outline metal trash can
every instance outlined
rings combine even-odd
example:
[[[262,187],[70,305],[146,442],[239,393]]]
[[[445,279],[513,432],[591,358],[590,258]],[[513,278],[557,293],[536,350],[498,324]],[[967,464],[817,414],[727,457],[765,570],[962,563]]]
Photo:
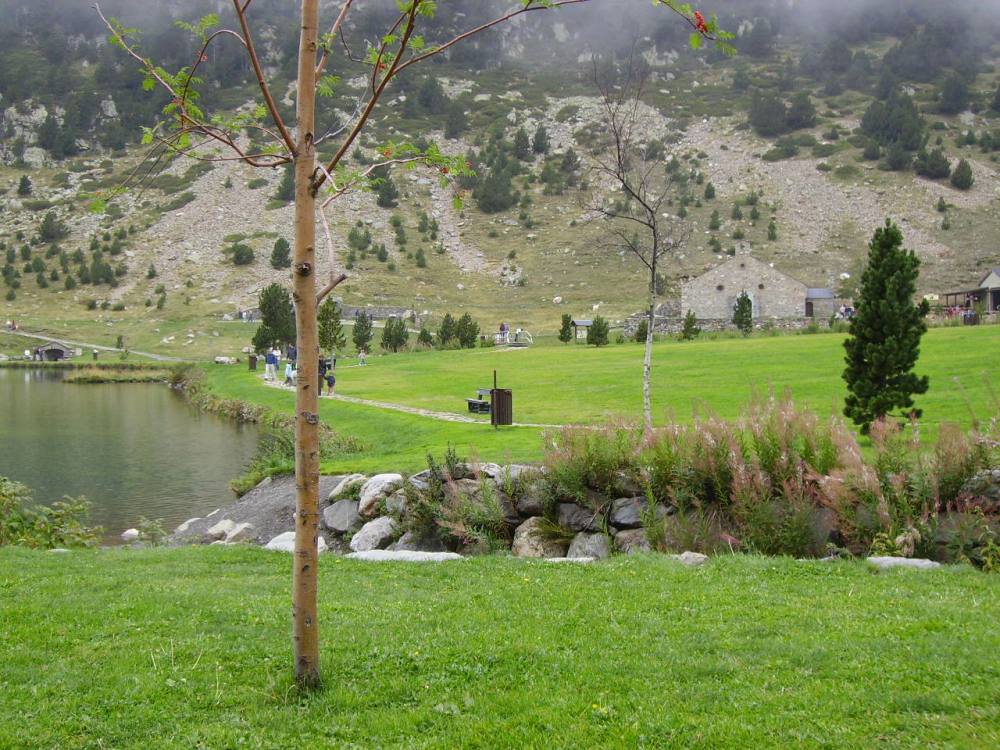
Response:
[[[512,390],[495,388],[491,390],[491,425],[496,426],[507,426],[512,425],[513,421],[512,408]]]
[[[258,355],[254,354],[250,354],[248,359],[249,363],[249,371],[256,371],[257,367]]]

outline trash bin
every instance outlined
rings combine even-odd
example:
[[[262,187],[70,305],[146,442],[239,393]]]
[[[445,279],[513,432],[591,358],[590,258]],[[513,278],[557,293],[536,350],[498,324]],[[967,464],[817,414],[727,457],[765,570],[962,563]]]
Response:
[[[495,388],[491,390],[491,423],[493,426],[512,425],[513,421],[512,412],[512,390]]]
[[[258,356],[255,354],[250,354],[248,359],[249,363],[249,371],[257,371],[257,366]]]

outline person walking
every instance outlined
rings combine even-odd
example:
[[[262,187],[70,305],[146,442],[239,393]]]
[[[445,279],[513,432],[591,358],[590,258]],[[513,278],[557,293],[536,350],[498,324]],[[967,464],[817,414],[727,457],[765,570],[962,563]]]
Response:
[[[276,376],[276,360],[273,349],[268,349],[265,353],[265,373],[264,377],[265,381],[273,381]]]
[[[294,364],[290,360],[286,362],[284,373],[285,376],[284,385],[289,386],[293,386],[294,368]]]
[[[367,365],[367,356],[366,349],[363,348],[358,351],[358,365],[363,366]]]

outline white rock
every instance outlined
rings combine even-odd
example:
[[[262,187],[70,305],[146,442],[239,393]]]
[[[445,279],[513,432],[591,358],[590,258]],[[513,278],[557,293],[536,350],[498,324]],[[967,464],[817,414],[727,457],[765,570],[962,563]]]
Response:
[[[940,563],[926,559],[893,557],[868,557],[867,561],[880,569],[885,570],[893,568],[905,568],[923,570],[933,569],[941,567]]]
[[[125,531],[121,534],[121,538],[123,542],[133,542],[138,540],[140,535],[139,531],[134,528],[130,528]]]
[[[63,548],[53,548],[47,551],[51,553],[62,554],[69,553],[70,551],[69,549]]]
[[[222,519],[206,531],[206,536],[214,540],[224,540],[233,532],[237,525],[235,522],[229,519]]]
[[[354,552],[345,556],[348,558],[367,561],[388,562],[439,562],[466,559],[460,554],[448,552],[432,552],[389,550],[366,550],[368,551]]]
[[[362,552],[384,548],[390,544],[396,531],[397,524],[392,517],[384,516],[367,523],[353,536],[350,542],[350,547],[353,552]]]
[[[225,536],[225,543],[235,543],[252,540],[255,532],[254,528],[251,523],[244,522],[235,525],[233,529]]]
[[[556,558],[543,558],[544,561],[552,563],[583,563],[583,564],[596,562],[597,558],[591,557],[558,557]]]
[[[287,552],[291,553],[294,552],[295,536],[295,531],[289,531],[281,534],[274,538],[265,545],[265,549],[275,551]],[[325,552],[328,548],[326,541],[322,536],[318,536],[318,552]]]
[[[187,520],[181,524],[175,529],[175,533],[182,533],[188,530],[191,524],[201,519],[200,517],[196,517]]]
[[[706,555],[690,551],[686,551],[679,555],[675,555],[672,557],[685,565],[692,567],[703,565],[709,559]]]
[[[403,477],[397,473],[386,473],[373,476],[364,483],[359,493],[359,513],[362,517],[371,518],[377,513],[379,502],[390,494],[393,489],[402,483]]]
[[[554,304],[561,304],[563,300],[564,299],[560,296],[555,296],[552,300]]]

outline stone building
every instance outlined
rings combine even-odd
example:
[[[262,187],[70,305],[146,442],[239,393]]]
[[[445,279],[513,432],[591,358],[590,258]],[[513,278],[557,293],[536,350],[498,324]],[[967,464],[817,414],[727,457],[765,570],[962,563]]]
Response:
[[[730,320],[738,297],[744,292],[750,297],[754,320],[771,320],[815,318],[825,319],[837,311],[838,302],[832,290],[808,287],[803,283],[746,254],[739,254],[726,262],[683,284],[681,298],[682,315],[692,310],[699,320]]]

